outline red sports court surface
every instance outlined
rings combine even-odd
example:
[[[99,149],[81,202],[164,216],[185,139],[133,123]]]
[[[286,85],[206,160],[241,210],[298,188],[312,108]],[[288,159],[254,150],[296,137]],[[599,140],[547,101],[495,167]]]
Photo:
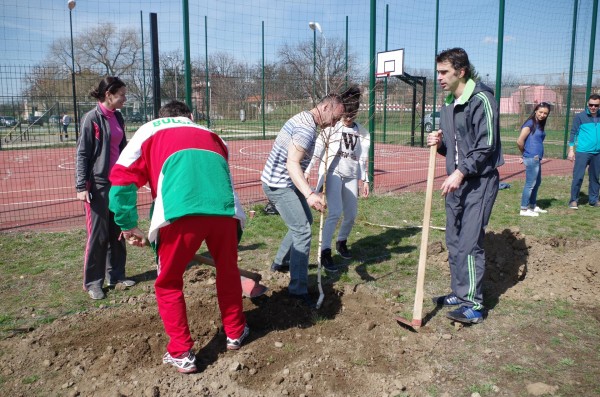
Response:
[[[74,148],[57,148],[53,149],[16,150],[0,151],[0,231],[24,229],[65,229],[84,225],[82,203],[77,200],[74,188]],[[375,147],[375,193],[425,190],[429,149],[377,143]],[[230,166],[237,191],[244,205],[265,200],[260,181],[260,174],[272,145],[272,140],[229,141],[230,155]],[[524,168],[518,161],[518,156],[505,155],[506,164],[500,168],[502,181],[508,182],[515,179],[524,179]],[[572,163],[566,160],[548,159],[543,162],[543,175],[571,175]],[[147,216],[151,201],[150,190],[144,187],[137,192],[141,218]],[[437,190],[445,178],[445,159],[439,155],[436,164],[436,177],[434,186]]]

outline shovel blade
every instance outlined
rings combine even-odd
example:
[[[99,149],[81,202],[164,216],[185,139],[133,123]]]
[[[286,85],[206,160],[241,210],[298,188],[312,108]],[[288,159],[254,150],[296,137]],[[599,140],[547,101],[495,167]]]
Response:
[[[395,319],[399,324],[400,325],[414,332],[417,332],[420,328],[422,324],[422,320],[409,320],[402,317],[396,317]]]
[[[261,296],[266,293],[269,287],[264,286],[253,280],[244,276],[240,276],[242,288],[242,296],[250,298],[255,298]]]

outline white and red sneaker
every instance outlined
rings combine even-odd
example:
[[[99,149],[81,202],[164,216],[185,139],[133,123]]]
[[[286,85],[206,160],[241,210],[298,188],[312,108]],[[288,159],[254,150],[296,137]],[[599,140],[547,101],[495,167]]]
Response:
[[[183,373],[192,373],[197,372],[197,368],[195,364],[196,359],[194,353],[190,351],[178,357],[173,357],[167,352],[163,357],[163,363],[172,365],[176,367],[178,372]]]

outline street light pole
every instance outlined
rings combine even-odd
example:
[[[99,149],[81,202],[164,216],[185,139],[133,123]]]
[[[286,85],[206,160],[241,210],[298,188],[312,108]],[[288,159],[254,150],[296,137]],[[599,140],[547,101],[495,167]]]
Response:
[[[313,30],[313,105],[315,105],[317,101],[316,100],[316,32],[317,31]]]
[[[75,132],[76,140],[78,140],[79,129],[78,124],[78,116],[77,105],[76,92],[75,73],[74,50],[73,39],[72,16],[72,11],[76,5],[76,0],[69,0],[67,4],[69,9],[70,25],[71,50],[72,62],[72,67],[71,71],[72,83],[73,108],[74,116],[75,128]]]
[[[315,31],[319,31],[323,39],[324,43],[324,51],[323,58],[322,58],[325,63],[325,94],[327,97],[328,93],[328,73],[327,50],[327,41],[326,37],[323,32],[321,26],[318,22],[309,22],[309,26],[311,30]]]

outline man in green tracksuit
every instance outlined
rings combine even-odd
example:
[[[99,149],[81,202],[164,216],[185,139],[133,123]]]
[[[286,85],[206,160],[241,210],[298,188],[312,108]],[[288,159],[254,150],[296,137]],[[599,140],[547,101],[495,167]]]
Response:
[[[498,105],[490,88],[471,79],[471,69],[467,53],[461,48],[453,48],[442,52],[436,57],[437,67],[437,79],[443,89],[450,92],[441,111],[440,130],[429,134],[427,141],[429,146],[436,145],[440,154],[446,157],[446,168],[448,176],[442,185],[441,190],[446,199],[446,242],[448,251],[451,276],[451,293],[432,299],[438,306],[458,307],[446,315],[449,319],[465,323],[479,323],[483,321],[484,308],[483,304],[482,283],[485,267],[485,258],[483,244],[485,232],[498,191],[499,175],[497,168],[504,163],[500,142]]]

